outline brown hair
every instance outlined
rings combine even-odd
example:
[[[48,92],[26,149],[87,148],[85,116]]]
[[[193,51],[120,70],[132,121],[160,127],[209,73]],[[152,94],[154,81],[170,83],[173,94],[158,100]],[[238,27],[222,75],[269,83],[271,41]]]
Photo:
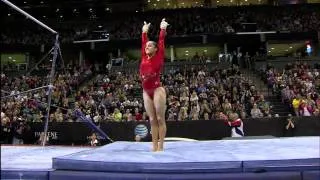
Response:
[[[153,44],[155,48],[158,48],[157,43],[154,41],[150,41],[146,42],[149,43],[149,42]]]

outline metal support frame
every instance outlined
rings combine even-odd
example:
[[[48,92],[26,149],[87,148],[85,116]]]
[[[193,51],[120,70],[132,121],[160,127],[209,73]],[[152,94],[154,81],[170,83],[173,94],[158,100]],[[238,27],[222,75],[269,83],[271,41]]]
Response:
[[[65,72],[65,66],[60,47],[59,40],[59,34],[55,31],[46,25],[29,14],[18,7],[7,0],[1,0],[1,1],[17,11],[24,15],[29,19],[46,29],[55,35],[55,40],[54,45],[50,51],[35,65],[39,65],[42,61],[44,61],[46,57],[52,53],[53,54],[52,65],[50,74],[49,78],[49,82],[47,86],[44,86],[32,89],[22,92],[16,94],[8,95],[0,98],[8,98],[27,93],[43,89],[44,88],[48,88],[48,102],[43,104],[47,104],[47,113],[44,128],[44,137],[42,141],[42,146],[44,147],[46,143],[50,113],[51,106],[52,97],[52,93],[55,74],[56,62],[59,55],[62,62],[62,67]],[[89,120],[85,118],[81,111],[75,109],[74,113],[77,117],[81,119],[85,122],[87,122],[90,127],[95,130],[103,137],[113,142],[113,140],[106,135],[102,130],[95,125]],[[2,90],[0,90],[4,93],[11,93],[6,91]],[[34,68],[27,72],[30,73]]]
[[[50,114],[51,105],[52,93],[53,85],[52,85],[54,80],[55,74],[56,60],[58,55],[60,55],[61,57],[61,53],[59,43],[59,34],[54,30],[48,26],[32,16],[9,1],[7,0],[1,0],[1,1],[17,11],[22,14],[26,16],[26,17],[52,33],[53,34],[55,35],[55,40],[54,47],[50,50],[48,54],[53,50],[53,57],[51,71],[49,79],[49,82],[47,86],[45,86],[33,89],[23,92],[24,93],[35,91],[43,88],[47,88],[48,86],[48,106],[44,129],[44,135],[45,135],[42,142],[42,146],[45,146],[45,141],[47,138],[48,125]],[[6,96],[4,97],[15,96],[18,94]],[[42,62],[44,59],[43,57]]]

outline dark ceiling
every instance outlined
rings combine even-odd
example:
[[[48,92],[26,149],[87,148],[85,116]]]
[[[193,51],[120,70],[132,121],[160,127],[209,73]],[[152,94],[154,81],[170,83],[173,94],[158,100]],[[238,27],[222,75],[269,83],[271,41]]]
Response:
[[[113,12],[136,11],[140,11],[144,5],[144,0],[11,0],[10,2],[32,15],[39,18],[50,18],[63,16],[64,18],[77,16],[80,17],[102,17],[107,13]],[[21,15],[6,4],[0,1],[0,12],[1,18],[7,19],[7,17],[18,17]]]
[[[142,0],[11,0],[10,2],[20,7],[25,8],[36,7],[61,6],[77,6],[92,6],[105,5],[110,4],[108,5],[123,3],[141,3],[144,1]]]

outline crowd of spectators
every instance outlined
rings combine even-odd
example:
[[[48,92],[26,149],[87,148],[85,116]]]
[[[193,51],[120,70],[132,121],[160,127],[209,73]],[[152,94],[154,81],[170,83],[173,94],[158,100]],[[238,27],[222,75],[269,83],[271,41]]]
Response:
[[[269,88],[271,88],[273,92],[280,96],[283,102],[287,104],[291,109],[293,114],[296,116],[320,116],[320,73],[320,69],[318,64],[315,64],[314,67],[306,63],[296,62],[294,63],[288,63],[284,69],[278,69],[269,64],[267,68],[264,73],[266,82],[268,83]]]
[[[153,23],[150,32],[150,36],[157,36],[159,28],[156,26],[164,16],[171,25],[168,29],[168,33],[171,37],[189,35],[209,33],[229,33],[243,31],[248,27],[242,23],[256,23],[256,29],[263,31],[282,31],[303,32],[318,31],[320,28],[320,9],[318,5],[295,5],[293,6],[256,6],[234,7],[204,8],[178,9],[172,9],[152,11],[142,12],[130,14],[126,13],[119,13],[110,14],[106,17],[102,17],[96,21],[88,21],[88,23],[76,23],[71,21],[70,23],[51,20],[47,22],[59,32],[63,43],[69,43],[76,39],[83,38],[88,38],[94,35],[90,32],[97,31],[106,31],[111,39],[128,39],[139,38],[143,21],[147,21]],[[33,44],[48,43],[52,41],[52,36],[44,31],[30,29],[31,27],[26,28],[23,33],[18,31],[22,28],[16,28],[16,32],[11,30],[15,28],[13,28],[7,25],[1,34],[1,41],[7,44],[12,43]]]
[[[203,64],[190,67],[175,67],[166,71],[161,78],[167,93],[167,102],[166,121],[217,120],[237,115],[242,119],[249,118],[259,118],[277,116],[272,111],[272,104],[264,99],[264,95],[258,91],[253,83],[241,73],[237,65],[224,69]],[[127,72],[110,72],[106,74],[98,74],[87,84],[83,88],[78,88],[81,81],[92,73],[90,69],[76,68],[68,69],[67,73],[58,75],[54,83],[52,99],[52,108],[50,114],[50,122],[74,122],[78,119],[72,115],[72,110],[78,108],[88,117],[96,123],[111,121],[121,122],[136,121],[147,121],[148,117],[144,109],[140,81],[138,73]],[[24,76],[11,78],[2,73],[1,78],[2,96],[19,94],[11,98],[3,99],[1,105],[1,113],[2,133],[6,131],[13,134],[15,144],[23,143],[23,138],[29,127],[26,122],[43,122],[46,116],[47,89],[40,90],[25,94],[18,93],[30,89],[47,85],[48,77],[32,76]],[[286,66],[280,74],[275,67],[269,66],[264,73],[269,86],[291,107],[296,116],[319,116],[320,95],[319,65],[313,68],[306,64],[294,63]],[[68,96],[73,93],[75,102],[69,102]]]
[[[53,46],[55,41],[55,35],[51,34],[41,27],[35,25],[31,26],[29,21],[22,21],[24,22],[19,22],[19,24],[13,24],[18,22],[9,23],[6,27],[8,28],[3,28],[2,31],[0,38],[1,39],[1,43],[8,45],[43,45],[41,44]],[[67,43],[71,43],[76,39],[74,38],[85,36],[87,35],[86,31],[82,31],[81,27],[77,27],[69,25],[69,28],[63,27],[65,28],[59,27],[58,26],[59,34],[59,39],[60,43],[64,44]],[[23,28],[23,31],[21,31],[21,28]]]
[[[246,27],[243,23],[256,23],[256,29],[263,31],[282,31],[303,32],[316,31],[320,29],[320,24],[318,20],[320,17],[320,13],[319,8],[310,6],[305,7],[300,5],[301,6],[275,7],[271,6],[235,7],[226,7],[214,9],[201,9],[194,8],[190,9],[170,10],[159,11],[142,14],[138,14],[133,16],[120,17],[111,28],[110,34],[115,37],[127,39],[140,37],[141,21],[146,20],[154,25],[150,33],[152,36],[156,36],[158,29],[155,22],[161,22],[161,18],[166,17],[171,26],[168,30],[169,36],[179,36],[206,33],[229,33],[242,31],[246,31]]]
[[[48,85],[49,81],[49,75],[43,77],[35,75],[31,76],[8,77],[3,72],[1,75],[1,124],[2,129],[1,131],[4,136],[6,135],[13,134],[13,143],[18,144],[23,143],[23,137],[26,132],[28,132],[28,122],[44,122],[47,112],[48,88],[44,88],[24,93],[20,93]],[[68,98],[72,93],[76,91],[82,81],[92,74],[91,70],[77,67],[66,69],[65,73],[58,73],[53,83],[51,107],[50,112],[50,121],[58,122],[67,121],[72,117],[70,107],[72,104]],[[9,95],[16,95],[11,97],[5,97]]]
[[[234,65],[232,68],[226,69],[209,68],[200,66],[195,66],[190,69],[179,68],[170,70],[167,74],[163,74],[162,78],[162,82],[167,92],[167,108],[166,117],[167,121],[204,120],[214,120],[219,119],[223,116],[227,116],[233,113],[237,113],[242,119],[250,117],[256,118],[272,116],[272,106],[248,79],[241,74],[238,67]],[[77,92],[75,106],[83,111],[90,118],[97,123],[105,121],[140,121],[149,120],[143,106],[142,91],[139,78],[138,73],[117,72],[109,75],[98,75],[93,83],[87,87]]]

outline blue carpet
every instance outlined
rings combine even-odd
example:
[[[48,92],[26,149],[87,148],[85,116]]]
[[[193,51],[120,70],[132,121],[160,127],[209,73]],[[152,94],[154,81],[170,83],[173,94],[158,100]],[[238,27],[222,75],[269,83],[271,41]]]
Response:
[[[89,149],[89,148],[70,147],[54,146],[40,147],[42,146],[1,146],[1,179],[28,179],[47,180],[48,178],[49,172],[53,170],[52,167],[52,158],[57,156],[61,156]]]

